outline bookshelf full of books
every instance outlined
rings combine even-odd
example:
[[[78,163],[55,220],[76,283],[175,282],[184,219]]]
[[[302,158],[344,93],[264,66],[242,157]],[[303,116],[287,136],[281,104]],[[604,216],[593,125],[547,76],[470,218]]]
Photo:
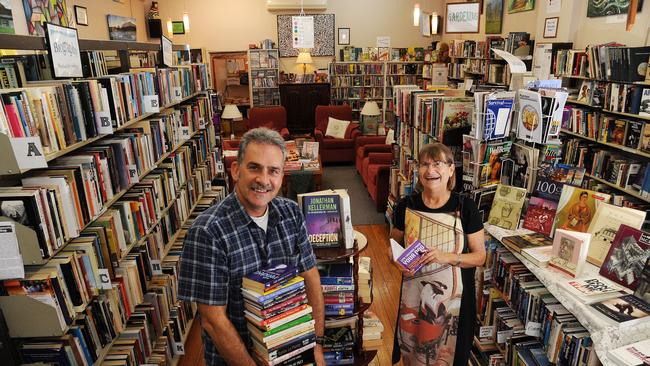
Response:
[[[3,151],[3,182],[0,192],[2,241],[11,245],[17,254],[11,267],[3,268],[0,305],[14,347],[21,363],[100,364],[107,362],[174,364],[183,352],[183,344],[195,315],[195,305],[179,301],[176,296],[176,280],[183,237],[189,225],[197,214],[225,195],[225,188],[210,186],[221,162],[212,121],[214,95],[209,91],[206,64],[192,64],[169,68],[138,69],[131,72],[85,79],[57,80],[1,91],[0,147]],[[102,50],[114,44],[107,41]],[[19,150],[22,143],[28,150]]]
[[[248,49],[250,94],[251,107],[269,106],[280,105],[279,78],[279,51],[276,49]]]
[[[639,72],[647,61],[648,47],[628,47],[615,43],[589,46],[586,50],[564,50],[556,53],[554,73],[558,76],[562,76],[564,85],[570,92],[565,118],[562,125],[563,151],[565,162],[584,167],[591,186],[608,190],[614,197],[616,204],[627,206],[650,202],[650,123],[650,112],[646,109],[650,102],[650,88],[645,73]],[[624,69],[618,65],[627,65]]]

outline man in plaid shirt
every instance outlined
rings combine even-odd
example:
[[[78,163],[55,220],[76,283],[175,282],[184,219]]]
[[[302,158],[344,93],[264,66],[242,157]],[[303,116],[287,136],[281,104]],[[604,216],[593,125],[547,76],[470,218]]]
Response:
[[[233,163],[231,170],[235,184],[234,191],[223,200],[200,215],[193,223],[185,239],[181,260],[179,280],[179,299],[196,302],[201,319],[202,335],[206,365],[255,365],[249,351],[252,345],[244,316],[244,301],[241,291],[242,277],[263,268],[283,263],[296,266],[304,279],[309,304],[313,307],[317,343],[322,343],[324,328],[324,302],[314,254],[308,241],[304,219],[297,204],[293,201],[276,196],[282,184],[284,163],[286,155],[284,141],[278,133],[266,128],[257,128],[247,132],[241,140],[237,161]],[[317,365],[325,365],[321,344],[317,344],[313,351]]]

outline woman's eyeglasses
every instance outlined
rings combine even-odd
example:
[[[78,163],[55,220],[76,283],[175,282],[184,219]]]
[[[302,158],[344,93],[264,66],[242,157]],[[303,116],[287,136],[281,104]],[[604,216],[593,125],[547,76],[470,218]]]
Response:
[[[418,164],[420,168],[428,170],[431,166],[437,169],[440,169],[444,167],[451,166],[449,165],[453,164],[446,161],[435,160],[437,161],[429,162],[421,162]]]

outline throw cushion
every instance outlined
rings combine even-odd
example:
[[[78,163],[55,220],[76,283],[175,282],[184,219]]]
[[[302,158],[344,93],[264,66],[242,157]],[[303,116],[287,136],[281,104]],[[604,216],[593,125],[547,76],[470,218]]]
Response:
[[[336,138],[341,139],[345,138],[345,133],[351,121],[344,121],[329,117],[328,122],[327,129],[325,133],[326,136],[330,136]]]
[[[389,128],[387,131],[386,136],[385,144],[389,145],[395,142],[394,137],[394,130]]]

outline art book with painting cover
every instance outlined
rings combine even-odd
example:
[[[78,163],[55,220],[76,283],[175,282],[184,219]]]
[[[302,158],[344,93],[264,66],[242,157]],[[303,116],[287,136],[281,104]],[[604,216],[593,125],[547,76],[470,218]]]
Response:
[[[603,202],[608,202],[611,196],[608,194],[571,186],[565,184],[562,189],[558,205],[554,226],[554,228],[581,232],[587,232],[590,224],[596,212],[597,204]]]
[[[303,212],[308,234],[308,239],[314,248],[335,248],[341,245],[343,236],[342,235],[343,226],[341,222],[341,215],[340,196],[337,194],[325,194],[321,195],[306,195],[302,197]]]
[[[647,260],[650,255],[650,234],[627,225],[623,224],[618,229],[603,263],[600,269],[599,274],[604,277],[628,288],[634,290],[638,287],[640,278]]]
[[[557,209],[557,202],[543,198],[533,196],[530,198],[523,224],[523,228],[535,231],[549,237],[551,236],[554,221]]]
[[[589,226],[588,232],[592,234],[592,239],[589,250],[587,260],[591,263],[597,266],[601,266],[610,248],[612,241],[616,235],[621,225],[625,224],[637,229],[641,228],[645,219],[646,212],[626,207],[622,207],[600,202],[596,209],[596,213]]]
[[[489,224],[512,230],[518,227],[519,220],[527,192],[525,188],[521,188],[500,184],[498,184],[488,219]]]
[[[297,146],[296,141],[286,141],[285,144],[286,149],[287,153],[286,160],[289,161],[298,161],[300,157],[300,155],[299,150]]]
[[[259,270],[245,276],[242,280],[242,285],[243,287],[259,293],[263,293],[268,291],[291,279],[298,274],[297,268],[293,266],[284,264],[280,264],[275,266]]]
[[[586,260],[591,234],[588,233],[574,232],[561,229],[556,229],[553,244],[553,256],[549,262],[549,266],[555,268],[572,277],[579,276]]]
[[[538,92],[520,89],[518,92],[519,98],[519,103],[517,133],[517,137],[526,141],[538,143],[542,143],[543,137],[542,114],[541,96]]]
[[[488,142],[486,149],[480,174],[479,181],[480,186],[490,186],[499,183],[501,176],[502,158],[508,155],[511,149],[512,143],[511,141],[507,141],[503,142]]]
[[[590,305],[611,321],[624,325],[632,325],[642,321],[650,319],[650,304],[633,295],[629,294],[616,298],[606,300],[592,304]]]
[[[414,273],[420,270],[423,264],[415,264],[416,261],[424,254],[428,252],[428,248],[418,239],[406,248],[404,248],[394,240],[390,239],[392,255],[394,261],[406,269],[410,270]]]

